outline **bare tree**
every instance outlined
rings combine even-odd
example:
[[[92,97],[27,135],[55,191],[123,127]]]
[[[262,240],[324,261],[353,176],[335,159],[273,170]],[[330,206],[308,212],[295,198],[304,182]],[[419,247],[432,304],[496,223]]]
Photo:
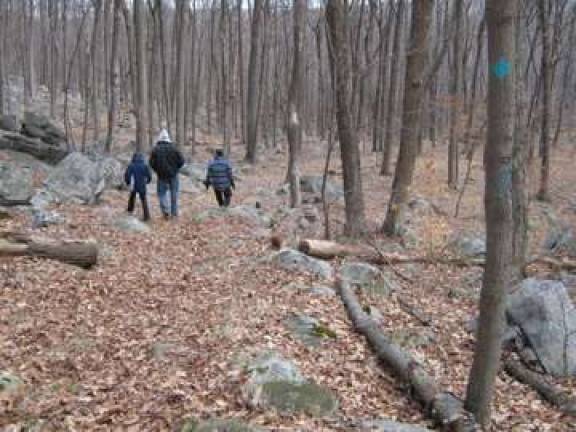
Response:
[[[335,86],[336,104],[336,115],[342,162],[345,196],[346,218],[346,225],[345,230],[348,236],[359,236],[365,230],[365,219],[361,172],[360,153],[356,134],[352,124],[350,88],[351,84],[350,74],[351,70],[348,40],[348,27],[346,7],[343,0],[328,0],[326,8],[326,17],[330,33],[331,53],[332,65],[331,69]]]
[[[293,56],[292,75],[288,98],[288,118],[286,122],[288,142],[289,142],[289,155],[288,176],[290,184],[291,207],[295,208],[301,206],[300,175],[300,169],[299,164],[302,148],[302,126],[301,122],[302,104],[302,94],[303,62],[302,58],[304,41],[303,40],[303,28],[306,18],[306,0],[295,0],[294,4],[293,19]]]
[[[113,134],[114,130],[117,104],[116,95],[116,75],[117,77],[116,67],[118,51],[118,39],[120,16],[120,2],[123,0],[114,0],[112,33],[111,40],[111,48],[109,72],[109,95],[108,122],[107,135],[105,145],[105,151],[109,153],[112,147]]]
[[[475,352],[468,385],[465,406],[474,414],[481,425],[488,429],[490,421],[490,407],[495,379],[499,369],[505,320],[506,290],[511,280],[513,257],[513,218],[512,179],[513,167],[514,129],[516,112],[515,101],[515,30],[517,7],[517,0],[486,0],[486,13],[488,36],[488,61],[491,72],[489,76],[488,91],[488,129],[485,152],[486,181],[485,188],[485,204],[487,235],[487,255],[480,301],[480,313]]]
[[[257,74],[260,42],[261,19],[263,8],[263,0],[254,0],[251,28],[250,53],[248,71],[247,106],[246,109],[247,120],[246,145],[246,160],[251,163],[255,163],[256,160],[258,115],[258,72]]]
[[[135,64],[132,70],[135,72],[136,88],[137,92],[136,94],[134,108],[136,115],[136,141],[137,151],[142,151],[147,148],[150,144],[148,133],[148,114],[147,110],[148,104],[148,97],[146,89],[147,82],[146,75],[146,56],[144,40],[145,40],[145,32],[144,28],[145,18],[145,11],[142,4],[142,0],[133,0],[133,7]]]
[[[412,24],[407,59],[401,134],[400,139],[400,150],[396,167],[391,196],[385,221],[382,230],[389,235],[398,235],[405,206],[408,200],[409,188],[412,183],[417,153],[419,125],[419,121],[424,90],[424,83],[428,46],[428,36],[430,29],[434,0],[423,0],[412,3]]]
[[[463,0],[455,0],[454,7],[454,22],[455,28],[453,42],[453,50],[452,54],[453,58],[452,74],[450,88],[450,128],[448,166],[448,184],[450,188],[455,189],[458,187],[459,170],[459,152],[457,124],[460,104],[459,102],[461,59],[461,29],[463,6]]]
[[[550,163],[550,111],[552,87],[552,66],[549,18],[551,13],[551,4],[550,0],[538,0],[538,10],[540,21],[542,44],[541,71],[541,85],[542,107],[540,137],[540,147],[541,167],[539,188],[537,198],[544,201],[549,200],[549,191],[548,191]]]

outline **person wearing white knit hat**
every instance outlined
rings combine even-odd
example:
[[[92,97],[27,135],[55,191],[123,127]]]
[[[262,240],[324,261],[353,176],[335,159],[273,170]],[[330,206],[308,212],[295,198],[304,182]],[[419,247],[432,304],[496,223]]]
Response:
[[[155,172],[158,178],[157,187],[157,192],[160,204],[161,210],[165,218],[174,217],[178,217],[178,202],[179,184],[178,173],[184,164],[184,158],[174,145],[167,130],[162,128],[158,136],[156,144],[150,156],[150,166]],[[170,202],[168,202],[167,193],[170,192]]]

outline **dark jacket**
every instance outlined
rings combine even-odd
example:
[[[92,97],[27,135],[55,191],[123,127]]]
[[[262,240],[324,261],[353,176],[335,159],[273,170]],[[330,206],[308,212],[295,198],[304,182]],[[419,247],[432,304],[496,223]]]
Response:
[[[231,165],[228,160],[223,157],[216,156],[208,165],[206,182],[207,186],[209,185],[213,186],[215,190],[223,191],[228,189],[235,184],[234,183]]]
[[[151,173],[149,168],[145,162],[143,155],[139,153],[135,153],[133,157],[131,162],[127,168],[125,172],[125,176],[124,178],[127,185],[133,184],[134,190],[139,193],[146,194],[146,186],[151,180]]]
[[[157,175],[159,179],[167,181],[175,177],[178,173],[180,169],[184,164],[184,160],[182,155],[175,147],[172,143],[162,141],[157,143],[152,152],[150,158],[150,165]]]

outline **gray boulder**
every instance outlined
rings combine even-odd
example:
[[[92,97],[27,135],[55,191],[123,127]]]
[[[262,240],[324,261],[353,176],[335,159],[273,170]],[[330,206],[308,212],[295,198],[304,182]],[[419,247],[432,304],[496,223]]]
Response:
[[[484,234],[461,232],[453,235],[451,242],[453,250],[458,256],[469,258],[480,258],[486,255],[486,243]]]
[[[24,384],[22,380],[18,377],[8,372],[4,371],[0,371],[0,395],[3,393],[8,393],[16,391],[21,388]]]
[[[204,181],[206,176],[206,165],[201,163],[187,163],[181,168],[180,173],[185,176],[186,176],[195,181],[200,182]]]
[[[576,310],[568,295],[565,287],[561,282],[548,280],[539,280],[531,278],[523,281],[517,289],[509,297],[507,307],[507,317],[510,325],[518,327],[546,372],[556,376],[576,376]]]
[[[3,130],[11,132],[18,132],[20,128],[19,125],[18,119],[17,119],[16,115],[2,115],[4,116],[0,116],[0,129]]]
[[[334,413],[338,406],[338,400],[330,391],[314,383],[306,381],[302,376],[294,364],[275,353],[267,353],[258,357],[248,366],[249,378],[243,389],[244,394],[249,404],[253,407],[261,407],[275,410],[283,414],[294,414],[303,413],[318,417],[322,417]]]
[[[63,160],[68,155],[68,151],[63,146],[54,146],[48,145],[37,139],[30,138],[19,133],[11,132],[0,130],[0,149],[5,150],[10,150],[29,154],[40,160],[51,164],[55,164]]]
[[[340,270],[340,276],[343,281],[358,286],[367,291],[375,294],[388,295],[393,291],[397,289],[396,285],[376,267],[366,263],[358,262],[350,262],[343,265]]]
[[[12,162],[4,161],[0,161],[0,205],[23,205],[28,204],[34,193],[33,180],[33,170],[27,167],[20,166]]]
[[[552,253],[565,254],[574,257],[576,256],[576,237],[570,227],[559,224],[552,226],[546,237],[544,244],[544,248]]]
[[[147,224],[132,216],[124,216],[114,221],[114,226],[118,229],[124,232],[131,233],[147,233],[151,231],[150,227]]]
[[[305,193],[310,193],[321,197],[322,190],[323,176],[312,176],[306,175],[301,177],[300,182],[301,191]],[[344,191],[342,187],[331,182],[332,181],[327,180],[326,187],[326,197],[328,201],[335,201],[340,199],[344,197]]]
[[[280,267],[287,270],[313,274],[320,277],[328,279],[332,278],[333,274],[333,268],[329,263],[308,256],[295,250],[289,249],[283,249],[272,256],[271,261]]]
[[[368,420],[360,420],[354,429],[360,432],[425,432],[432,430],[418,425],[402,423],[386,419],[368,419]]]
[[[58,225],[64,223],[64,219],[62,215],[54,211],[50,211],[46,210],[43,206],[37,207],[32,206],[32,213],[33,219],[32,224],[33,228],[38,228],[47,227],[53,225]]]
[[[306,345],[311,346],[317,346],[325,340],[328,339],[336,339],[336,334],[326,326],[321,324],[317,319],[304,314],[297,313],[295,314],[291,314],[285,321],[287,328],[301,341]]]
[[[94,162],[87,157],[80,153],[76,152],[70,154],[61,162],[56,166],[45,182],[45,189],[50,195],[54,201],[61,203],[68,203],[93,204],[97,202],[107,186],[110,175],[105,166]]]
[[[205,420],[203,421],[192,418],[184,421],[184,425],[180,428],[180,432],[263,432],[263,429],[254,427],[235,419],[217,418]]]
[[[57,127],[49,121],[47,117],[31,112],[25,112],[22,122],[22,126],[21,133],[26,136],[39,139],[50,145],[59,146],[66,142],[66,135]]]
[[[319,296],[332,297],[336,295],[336,293],[334,289],[330,287],[324,286],[313,286],[313,287],[309,289],[309,293],[313,295]]]

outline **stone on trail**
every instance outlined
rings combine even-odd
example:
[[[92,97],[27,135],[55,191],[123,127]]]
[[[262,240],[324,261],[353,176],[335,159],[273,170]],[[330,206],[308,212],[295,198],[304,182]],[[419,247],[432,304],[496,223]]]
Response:
[[[264,432],[264,429],[258,428],[244,423],[235,419],[220,419],[216,418],[203,421],[192,419],[185,420],[184,424],[180,430],[180,432]]]
[[[11,132],[19,132],[20,126],[19,128],[19,123],[16,115],[4,115],[0,116],[0,130],[3,130]]]
[[[16,391],[21,388],[24,384],[22,380],[18,377],[12,374],[5,371],[0,371],[0,395],[3,393],[8,393]]]
[[[366,263],[358,262],[352,262],[343,264],[340,270],[340,276],[342,280],[349,283],[360,287],[367,292],[386,296],[388,295],[397,288],[393,282],[375,266]]]
[[[306,175],[301,177],[300,182],[301,191],[305,193],[310,193],[316,195],[321,196],[322,190],[323,176],[314,176]],[[331,182],[332,181],[327,180],[326,185],[326,197],[328,201],[335,201],[340,199],[344,197],[344,191],[342,187]]]
[[[59,225],[64,223],[64,219],[62,215],[54,211],[49,211],[42,207],[43,206],[37,207],[32,206],[32,213],[33,219],[32,224],[33,228],[40,228],[47,227],[53,225]]]
[[[486,242],[483,234],[461,232],[454,235],[451,241],[454,252],[459,256],[467,258],[480,258],[486,255]]]
[[[306,273],[310,273],[323,278],[328,279],[332,278],[333,274],[333,269],[331,265],[324,261],[310,257],[309,256],[295,250],[289,249],[283,249],[272,256],[271,261],[280,267],[286,270]]]
[[[215,220],[223,218],[232,217],[238,218],[243,220],[255,227],[270,228],[273,224],[272,218],[265,213],[262,209],[247,205],[241,205],[227,208],[219,208],[217,207],[208,209],[202,212],[195,217],[195,221],[202,222],[210,220]]]
[[[338,407],[338,400],[330,391],[314,383],[308,381],[303,378],[298,369],[291,361],[285,359],[277,353],[270,352],[259,355],[248,365],[249,379],[244,388],[244,393],[250,405],[255,408],[259,407],[273,409],[283,414],[292,414],[305,413],[312,416],[321,417],[332,414]]]
[[[150,227],[145,223],[137,218],[133,216],[124,216],[119,218],[114,222],[114,226],[118,229],[124,232],[131,233],[147,233],[151,231]]]
[[[33,169],[21,166],[10,161],[0,161],[0,204],[7,205],[23,205],[28,204],[34,193]]]
[[[356,424],[355,430],[362,432],[425,432],[432,430],[418,425],[408,424],[386,419],[371,419],[369,420],[362,420]]]
[[[66,134],[49,121],[47,117],[31,112],[25,112],[22,122],[22,126],[21,133],[26,136],[33,138],[37,138],[51,145],[58,146],[66,142]]]
[[[323,325],[316,319],[307,315],[298,313],[293,313],[285,321],[287,328],[300,340],[306,345],[311,346],[316,346],[327,339],[332,339],[336,338],[336,334],[330,329],[327,326]]]
[[[576,309],[569,297],[566,289],[562,282],[531,278],[523,281],[509,297],[507,307],[507,317],[510,325],[518,327],[546,371],[555,376],[576,376]]]
[[[570,227],[562,225],[558,223],[552,227],[548,233],[544,243],[544,248],[549,251],[554,253],[565,254],[572,257],[576,257],[576,237]]]
[[[336,295],[336,293],[334,289],[330,287],[324,286],[314,286],[309,289],[309,293],[313,295],[330,297]]]

